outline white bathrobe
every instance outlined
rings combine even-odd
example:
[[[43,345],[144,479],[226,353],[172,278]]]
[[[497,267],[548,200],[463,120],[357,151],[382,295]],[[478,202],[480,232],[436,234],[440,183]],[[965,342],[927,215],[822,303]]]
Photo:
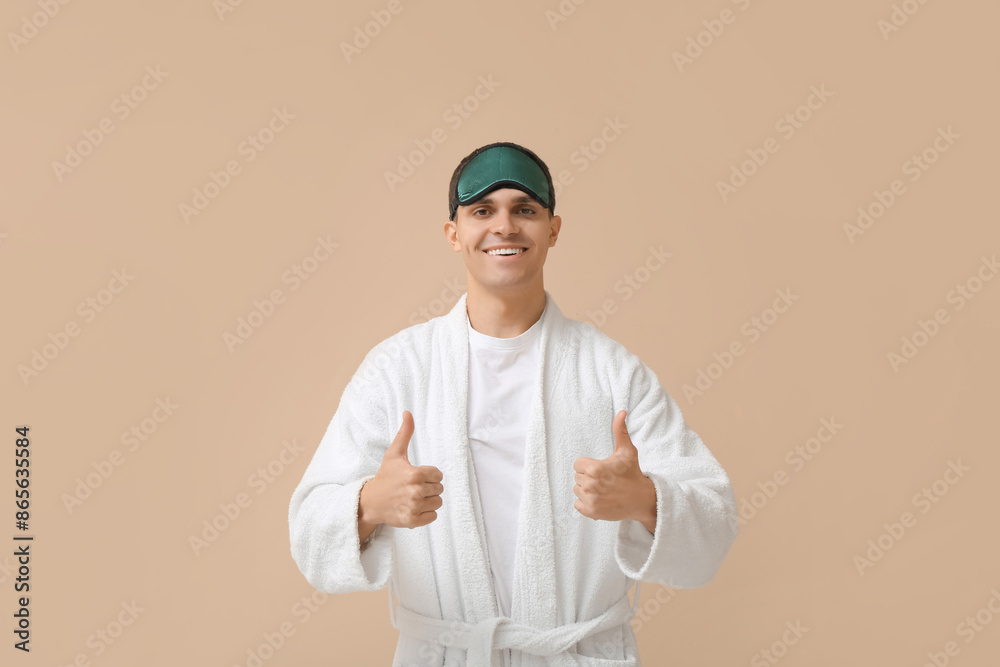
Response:
[[[639,601],[639,581],[681,588],[701,587],[713,579],[738,532],[737,507],[727,474],[694,431],[688,428],[675,401],[665,392],[654,372],[623,346],[591,325],[564,317],[547,290],[540,337],[540,355],[528,425],[510,618],[499,616],[467,431],[468,369],[467,292],[446,315],[401,330],[372,349],[346,387],[325,434],[290,501],[289,522],[292,557],[311,586],[328,593],[375,591],[389,585],[390,620],[400,632],[392,667],[534,667],[549,666],[636,667],[641,664],[630,620]],[[412,465],[434,465],[443,472],[442,505],[434,522],[411,530],[380,525],[372,541],[361,549],[356,518],[361,486],[376,474],[385,450],[401,426],[403,409],[411,412],[415,423],[407,454]],[[614,451],[612,421],[619,410],[627,409],[626,426],[638,453],[640,469],[655,483],[657,512],[654,535],[636,520],[608,521],[588,519],[576,510],[574,461],[581,456],[604,460]],[[630,605],[627,590],[636,582],[635,602]]]

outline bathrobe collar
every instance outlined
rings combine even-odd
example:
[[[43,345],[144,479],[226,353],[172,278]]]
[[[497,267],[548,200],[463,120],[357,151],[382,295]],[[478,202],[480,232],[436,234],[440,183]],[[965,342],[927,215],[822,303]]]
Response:
[[[511,620],[540,628],[552,628],[558,624],[554,537],[548,464],[545,413],[567,345],[560,337],[566,320],[549,293],[545,291],[545,305],[541,318],[539,365],[532,382],[532,397],[525,445],[522,493],[520,503],[511,608]],[[456,378],[445,391],[452,396],[445,404],[459,406],[458,414],[447,422],[448,432],[441,435],[451,448],[445,483],[459,552],[457,560],[460,585],[475,621],[498,616],[499,610],[491,575],[483,517],[468,436],[469,342],[466,291],[444,318],[443,345],[437,349],[444,367],[443,378]]]

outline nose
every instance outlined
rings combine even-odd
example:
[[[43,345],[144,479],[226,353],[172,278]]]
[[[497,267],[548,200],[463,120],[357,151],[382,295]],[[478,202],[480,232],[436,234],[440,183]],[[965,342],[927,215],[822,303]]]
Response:
[[[491,227],[491,231],[499,235],[508,235],[517,232],[518,228],[513,217],[507,209],[500,209],[496,214],[493,219]]]

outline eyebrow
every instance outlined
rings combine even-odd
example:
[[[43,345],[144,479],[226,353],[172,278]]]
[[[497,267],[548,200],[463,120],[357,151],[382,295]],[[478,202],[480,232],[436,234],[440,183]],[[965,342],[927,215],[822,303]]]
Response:
[[[536,204],[538,203],[534,199],[527,195],[522,195],[513,200],[514,203],[531,203]],[[473,206],[481,204],[494,204],[496,203],[491,197],[487,196],[486,198],[480,199],[469,204],[469,206]]]

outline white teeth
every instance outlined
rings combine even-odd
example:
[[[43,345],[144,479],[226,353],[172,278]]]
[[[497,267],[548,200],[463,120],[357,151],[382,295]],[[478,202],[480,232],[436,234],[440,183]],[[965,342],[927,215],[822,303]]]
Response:
[[[488,254],[495,255],[509,255],[522,253],[524,249],[498,249],[496,250],[491,250],[487,251]]]

